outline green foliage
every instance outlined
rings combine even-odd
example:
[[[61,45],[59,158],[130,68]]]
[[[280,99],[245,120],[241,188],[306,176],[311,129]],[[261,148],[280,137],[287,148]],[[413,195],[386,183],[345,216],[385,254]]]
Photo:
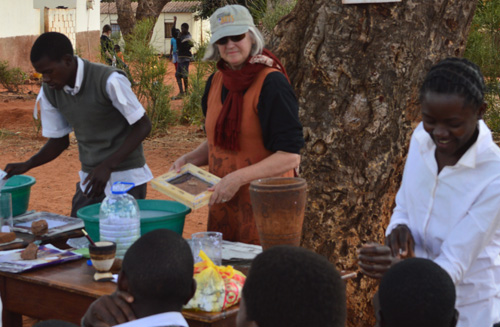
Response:
[[[479,0],[474,18],[472,24],[469,35],[465,56],[466,57],[480,66],[484,75],[490,77],[499,77],[500,73],[499,69],[500,65],[500,29],[500,0],[495,0],[489,1]]]
[[[465,53],[465,57],[479,65],[485,77],[487,86],[487,91],[485,98],[488,104],[488,109],[484,118],[488,126],[495,132],[500,132],[500,90],[499,86],[500,74],[500,0],[479,0],[477,6],[476,11],[469,34]]]
[[[202,0],[201,3],[200,7],[198,8],[200,18],[205,19],[209,18],[215,10],[226,5],[231,4],[239,4],[245,6],[247,6],[249,2],[254,2],[251,0]]]
[[[255,0],[250,3],[248,7],[252,15],[257,22],[261,22],[263,27],[268,31],[272,31],[280,19],[291,12],[295,6],[297,1],[295,0],[290,1],[287,3],[282,3],[277,0],[270,0],[273,8],[269,9],[267,7],[267,0]]]
[[[134,90],[140,102],[144,104],[148,115],[152,123],[152,134],[163,131],[170,125],[174,123],[176,119],[175,113],[171,110],[170,103],[171,86],[163,84],[167,71],[167,63],[162,59],[158,57],[153,46],[150,45],[150,34],[153,29],[154,24],[153,20],[148,19],[137,22],[131,34],[127,36],[124,52],[124,56],[129,65],[130,73],[132,77]]]
[[[261,21],[264,28],[269,31],[273,30],[279,20],[284,16],[291,12],[291,10],[296,6],[296,0],[292,0],[287,3],[283,3],[279,0],[202,0],[199,10],[199,17],[204,19],[209,17],[215,10],[229,4],[239,4],[248,8],[252,15],[256,23]],[[271,5],[272,9],[268,11],[268,1],[271,1]]]
[[[196,47],[196,53],[194,66],[196,67],[195,73],[189,73],[189,87],[185,96],[183,99],[183,106],[181,114],[181,123],[186,124],[203,125],[204,121],[204,118],[201,107],[201,101],[205,88],[207,77],[216,70],[216,62],[210,62],[202,61],[203,56],[209,43],[205,42]]]
[[[0,84],[10,92],[19,92],[19,86],[23,84],[28,79],[28,75],[21,70],[19,67],[11,68],[10,69],[8,61],[0,61]]]

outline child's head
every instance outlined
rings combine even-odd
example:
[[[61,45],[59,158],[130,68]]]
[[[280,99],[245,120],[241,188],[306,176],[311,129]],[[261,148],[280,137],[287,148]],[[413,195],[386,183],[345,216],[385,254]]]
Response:
[[[181,23],[181,30],[182,34],[184,34],[188,33],[189,29],[189,25],[187,23],[183,23],[182,25]]]
[[[121,50],[120,46],[117,44],[115,45],[114,46],[114,51],[116,52],[120,52]]]
[[[179,36],[180,30],[179,29],[175,29],[174,32],[173,37],[176,38]]]
[[[485,88],[484,79],[477,65],[463,58],[447,58],[432,67],[426,77],[420,90],[421,109],[424,129],[428,132],[437,147],[436,152],[437,158],[444,158],[443,162],[455,163],[477,139],[478,131],[478,120],[482,118],[486,108],[484,101],[484,94]]]
[[[134,302],[145,303],[154,303],[180,311],[183,304],[187,303],[193,295],[196,287],[193,277],[193,258],[191,250],[188,244],[181,236],[174,232],[166,229],[158,229],[145,234],[134,243],[127,251],[124,257],[118,285],[120,289],[127,291],[134,296]]]
[[[34,43],[31,50],[30,57],[33,66],[37,72],[43,74],[43,82],[52,88],[60,90],[66,85],[70,85],[74,82],[77,68],[72,45],[70,40],[63,34],[56,32],[48,32],[40,35]]]
[[[258,255],[253,261],[246,281],[243,290],[242,300],[237,319],[237,327],[255,326],[262,327],[274,327],[278,326],[297,327],[344,327],[346,315],[345,285],[335,267],[325,258],[313,252],[299,247],[283,246],[275,246]]]
[[[456,325],[458,314],[455,308],[455,302],[456,296],[455,287],[448,273],[431,260],[419,258],[410,258],[402,261],[390,268],[384,275],[379,286],[378,297],[380,308],[377,313],[380,327],[452,327]]]
[[[60,61],[64,56],[68,55],[72,57],[74,54],[73,47],[70,41],[67,36],[61,33],[55,32],[48,32],[40,35],[35,41],[32,47],[30,55],[30,59],[32,63],[36,63],[44,57],[46,57],[51,61]]]
[[[34,327],[78,327],[78,325],[64,321],[60,320],[56,320],[50,319],[52,320],[39,321],[41,322],[39,322],[32,326]]]

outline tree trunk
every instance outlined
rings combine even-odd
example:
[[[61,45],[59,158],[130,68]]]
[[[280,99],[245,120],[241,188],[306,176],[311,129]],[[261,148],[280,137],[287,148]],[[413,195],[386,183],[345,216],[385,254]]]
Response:
[[[139,0],[135,16],[131,4],[131,0],[116,0],[116,4],[118,17],[117,22],[124,37],[131,33],[135,25],[136,21],[149,18],[154,20],[155,23],[163,8],[170,0]]]
[[[340,0],[299,0],[294,10],[277,25],[272,43],[278,46],[274,49],[285,65],[297,94],[306,142],[301,167],[301,175],[308,180],[308,202],[302,244],[329,258],[340,269],[357,271],[357,249],[364,243],[372,241],[381,242],[393,208],[395,194],[399,186],[411,132],[419,119],[418,89],[425,75],[431,66],[444,57],[463,55],[468,32],[476,6],[476,1],[464,0],[444,0],[428,1],[406,0],[399,3],[352,5],[342,5]],[[376,283],[359,273],[356,278],[347,282],[348,326],[372,326],[374,321],[370,303]]]
[[[136,16],[136,20],[149,19],[153,19],[156,24],[156,22],[163,8],[167,3],[172,0],[143,0],[138,2],[138,6]]]

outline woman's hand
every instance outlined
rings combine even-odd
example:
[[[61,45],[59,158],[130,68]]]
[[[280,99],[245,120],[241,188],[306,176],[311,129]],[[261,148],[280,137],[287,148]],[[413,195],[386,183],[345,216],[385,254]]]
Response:
[[[386,245],[390,248],[394,257],[399,258],[409,258],[415,256],[414,251],[414,240],[412,236],[411,232],[407,225],[398,225],[385,240]]]
[[[215,185],[208,189],[208,191],[213,191],[212,195],[209,202],[209,206],[219,203],[224,203],[230,201],[238,191],[242,184],[241,180],[237,176],[235,172],[229,174],[224,177]]]
[[[362,273],[370,277],[380,279],[387,270],[394,264],[400,261],[400,259],[393,256],[391,250],[388,246],[381,245],[377,243],[369,243],[363,245],[359,251],[358,260],[359,258],[358,264],[360,267]]]
[[[180,157],[172,164],[172,165],[169,170],[170,171],[175,170],[177,173],[180,172],[182,166],[184,166],[187,162],[184,155]]]

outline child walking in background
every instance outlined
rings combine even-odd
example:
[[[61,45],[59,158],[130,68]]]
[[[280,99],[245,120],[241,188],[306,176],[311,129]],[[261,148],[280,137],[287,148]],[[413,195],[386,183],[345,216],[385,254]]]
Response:
[[[186,22],[181,25],[181,29],[180,33],[177,33],[175,37],[177,48],[178,54],[177,59],[176,74],[175,74],[177,82],[179,89],[179,94],[172,98],[175,100],[183,97],[188,88],[189,65],[192,59],[191,48],[194,46],[191,34],[189,32],[189,26]],[[174,23],[172,29],[172,35],[175,35],[177,18],[178,17],[174,16]],[[184,87],[182,86],[184,81]]]
[[[456,286],[457,296],[456,307],[459,312],[458,327],[479,326],[492,326],[500,321],[500,212],[500,150],[493,140],[491,132],[482,119],[486,106],[484,99],[485,83],[478,66],[465,59],[447,58],[431,68],[424,81],[420,91],[422,121],[413,133],[401,185],[396,198],[396,206],[386,233],[386,246],[366,245],[360,251],[360,266],[366,275],[379,278],[395,262],[404,257],[413,256],[431,259],[448,273]]]
[[[175,30],[172,34],[170,52],[170,57],[175,68],[175,71],[177,71],[178,53],[177,44],[176,37],[177,39],[179,32],[180,34],[180,30],[176,29]]]

